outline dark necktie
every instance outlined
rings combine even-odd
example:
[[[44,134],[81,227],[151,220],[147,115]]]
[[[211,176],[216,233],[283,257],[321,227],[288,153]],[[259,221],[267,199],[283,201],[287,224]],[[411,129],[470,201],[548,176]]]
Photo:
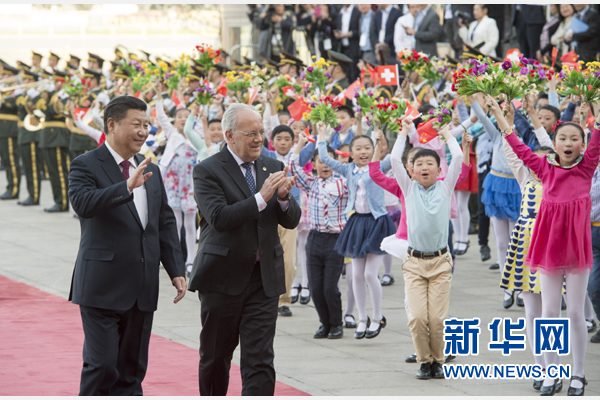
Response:
[[[122,174],[126,180],[130,178],[129,169],[131,164],[132,163],[126,160],[125,160],[120,163],[120,164],[123,168]]]
[[[254,181],[254,179],[251,168],[252,168],[252,163],[250,162],[240,164],[245,168],[246,172],[245,173],[245,178],[251,191],[252,195],[256,195],[256,185]]]

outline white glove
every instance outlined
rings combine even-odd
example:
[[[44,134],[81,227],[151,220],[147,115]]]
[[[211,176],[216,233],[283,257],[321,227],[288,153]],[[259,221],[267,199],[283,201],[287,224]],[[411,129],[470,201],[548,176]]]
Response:
[[[97,97],[97,101],[104,105],[105,107],[110,102],[110,98],[109,97],[106,93],[102,92]]]
[[[33,99],[34,98],[36,97],[41,93],[38,91],[34,88],[30,88],[27,92],[27,96]]]

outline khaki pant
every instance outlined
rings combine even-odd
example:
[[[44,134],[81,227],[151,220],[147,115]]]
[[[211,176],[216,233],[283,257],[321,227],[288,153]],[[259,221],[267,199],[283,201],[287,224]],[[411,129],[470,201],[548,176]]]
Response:
[[[408,300],[409,327],[416,350],[418,364],[436,361],[441,364],[444,362],[444,328],[443,321],[447,318],[452,275],[452,260],[449,252],[432,259],[424,259],[411,256],[409,251],[402,268],[403,269],[406,292]]]
[[[291,306],[291,288],[296,272],[295,259],[297,235],[297,229],[291,230],[278,226],[278,232],[280,239],[280,241],[284,251],[285,279],[286,289],[286,293],[281,295],[279,301],[279,307],[284,306]]]

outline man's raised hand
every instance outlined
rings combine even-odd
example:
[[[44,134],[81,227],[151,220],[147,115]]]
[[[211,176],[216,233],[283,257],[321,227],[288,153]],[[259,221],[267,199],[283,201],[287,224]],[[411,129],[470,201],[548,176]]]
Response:
[[[142,174],[148,165],[151,161],[151,158],[147,158],[136,168],[134,172],[127,181],[127,186],[129,191],[131,192],[135,189],[142,186],[153,174],[151,171],[146,174]]]

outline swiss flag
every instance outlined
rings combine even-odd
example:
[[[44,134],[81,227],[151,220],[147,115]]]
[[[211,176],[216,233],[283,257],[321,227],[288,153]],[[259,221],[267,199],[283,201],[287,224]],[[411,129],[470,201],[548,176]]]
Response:
[[[301,97],[288,106],[288,111],[290,115],[294,120],[298,121],[302,119],[304,113],[310,113],[311,109],[307,102]]]
[[[221,81],[216,90],[217,92],[218,93],[225,97],[227,94],[228,88],[227,90],[226,84],[227,80],[224,78],[222,78]]]
[[[506,56],[504,60],[505,61],[518,62],[520,57],[523,57],[523,55],[518,48],[515,48],[507,50]]]
[[[346,98],[350,100],[354,99],[355,95],[355,90],[360,88],[361,87],[361,83],[360,79],[357,79],[354,83],[347,87],[343,92],[345,97]]]
[[[386,65],[377,67],[377,72],[379,83],[383,86],[391,85],[395,86],[399,86],[399,82],[398,78],[399,74],[397,65]]]
[[[79,119],[82,119],[84,115],[88,112],[89,108],[75,107],[74,112],[75,116]]]
[[[428,142],[434,139],[439,136],[437,131],[433,128],[432,124],[434,119],[428,121],[419,125],[417,130],[419,137],[419,143],[423,144]]]
[[[286,86],[282,87],[282,90],[286,97],[295,97],[295,93],[294,88],[293,86]]]
[[[248,105],[252,105],[258,93],[259,89],[259,87],[252,87],[248,89],[248,93],[249,95]]]
[[[418,110],[409,104],[407,104],[407,108],[405,113],[402,119],[409,117],[413,120],[417,118],[421,115]]]

